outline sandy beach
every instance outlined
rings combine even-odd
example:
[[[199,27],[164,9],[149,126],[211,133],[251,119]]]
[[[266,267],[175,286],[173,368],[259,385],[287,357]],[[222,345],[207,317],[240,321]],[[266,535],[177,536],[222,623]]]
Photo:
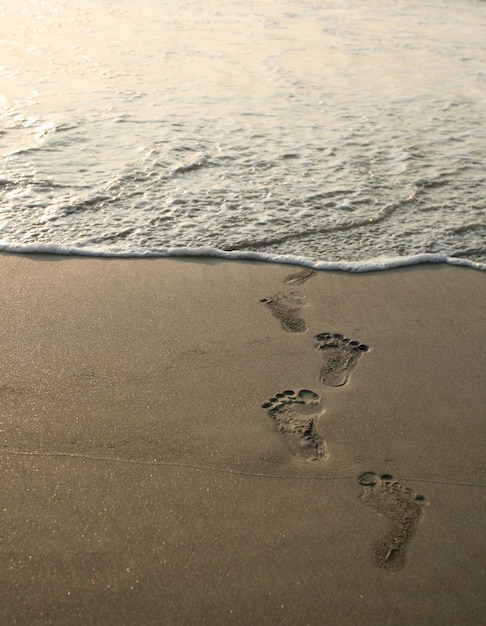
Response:
[[[197,624],[287,625],[477,625],[486,620],[485,583],[485,315],[486,273],[467,268],[431,264],[370,273],[313,272],[291,265],[209,259],[111,259],[1,254],[0,259],[1,300],[0,364],[2,500],[0,624],[192,625]]]

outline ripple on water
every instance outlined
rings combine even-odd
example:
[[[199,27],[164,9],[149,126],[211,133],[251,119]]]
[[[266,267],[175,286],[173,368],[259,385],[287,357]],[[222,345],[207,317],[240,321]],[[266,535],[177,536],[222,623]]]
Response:
[[[461,256],[486,263],[484,215],[485,104],[483,100],[485,49],[481,23],[486,16],[486,5],[466,0],[468,9],[460,12],[445,3],[429,0],[415,5],[395,3],[392,13],[384,2],[316,3],[304,0],[292,16],[271,3],[197,3],[190,0],[176,13],[163,3],[141,0],[137,8],[105,0],[87,3],[52,0],[55,11],[20,0],[22,12],[2,4],[0,12],[6,44],[2,61],[5,76],[13,76],[0,103],[3,146],[0,153],[0,225],[4,250],[20,243],[79,249],[97,254],[158,254],[164,249],[216,248],[225,251],[245,250],[272,255],[292,255],[318,261],[361,261],[382,255],[401,256],[427,253]],[[39,27],[33,32],[20,21],[33,15]],[[86,40],[85,24],[97,24]],[[167,36],[160,40],[160,23]]]

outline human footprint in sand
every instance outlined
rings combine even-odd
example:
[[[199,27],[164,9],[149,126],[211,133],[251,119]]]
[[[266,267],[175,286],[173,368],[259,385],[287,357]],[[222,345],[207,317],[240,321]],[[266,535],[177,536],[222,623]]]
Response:
[[[317,343],[315,347],[320,350],[322,357],[322,362],[320,374],[320,379],[322,383],[328,386],[337,387],[344,385],[347,381],[350,374],[356,366],[359,359],[363,353],[369,350],[368,346],[362,344],[358,341],[348,339],[341,334],[325,332],[315,336]]]
[[[278,292],[269,297],[260,299],[260,302],[264,303],[276,319],[279,320],[282,329],[290,333],[302,333],[306,331],[307,327],[305,321],[300,315],[300,310],[304,305],[305,295],[297,291],[286,293]]]
[[[375,544],[375,557],[376,563],[380,568],[397,570],[403,568],[405,560],[405,551],[416,531],[426,501],[424,497],[413,493],[411,489],[403,487],[393,476],[386,474],[378,476],[373,472],[365,472],[358,477],[357,481],[364,489],[360,497],[362,503],[380,515],[385,516],[390,522],[389,528],[381,540]]]
[[[316,422],[324,411],[322,407],[319,395],[312,391],[304,389],[296,393],[292,390],[287,390],[276,395],[262,405],[262,408],[267,409],[269,415],[276,423],[278,429],[286,438],[290,451],[302,461],[318,461],[326,458],[323,441],[316,429]]]

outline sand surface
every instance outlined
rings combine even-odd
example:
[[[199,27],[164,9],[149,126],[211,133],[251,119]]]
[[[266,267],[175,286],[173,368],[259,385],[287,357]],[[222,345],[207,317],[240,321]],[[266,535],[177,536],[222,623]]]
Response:
[[[1,255],[0,412],[2,487],[0,624],[158,624],[339,625],[480,624],[486,620],[485,583],[485,314],[486,274],[466,268],[430,265],[363,274],[303,271],[295,266],[207,259],[100,259]]]

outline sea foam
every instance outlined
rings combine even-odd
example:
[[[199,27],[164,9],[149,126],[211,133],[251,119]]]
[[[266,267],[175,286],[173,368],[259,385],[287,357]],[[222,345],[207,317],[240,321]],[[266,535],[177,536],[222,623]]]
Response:
[[[170,248],[153,251],[145,251],[128,252],[124,250],[111,249],[102,251],[81,247],[73,247],[50,244],[8,244],[0,241],[0,251],[8,253],[77,256],[109,258],[163,258],[178,257],[221,258],[229,260],[243,260],[296,265],[318,270],[353,272],[366,272],[379,271],[408,266],[431,263],[470,267],[474,269],[486,271],[486,264],[440,254],[434,254],[426,253],[401,257],[383,256],[357,262],[315,260],[304,257],[292,255],[282,255],[249,251],[226,251],[209,247],[183,248]]]

